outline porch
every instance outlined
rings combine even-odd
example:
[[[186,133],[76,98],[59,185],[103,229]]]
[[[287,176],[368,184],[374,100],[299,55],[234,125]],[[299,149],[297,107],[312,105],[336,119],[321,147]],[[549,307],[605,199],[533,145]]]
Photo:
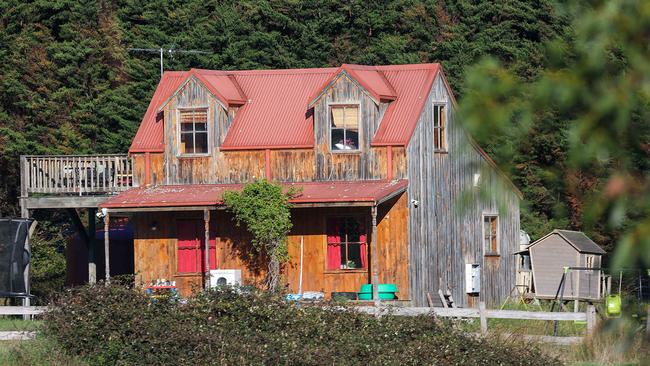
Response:
[[[358,292],[363,283],[396,283],[400,300],[409,300],[407,224],[408,209],[406,194],[406,181],[366,181],[361,182],[318,182],[291,184],[300,188],[302,192],[291,200],[293,228],[289,236],[289,254],[291,259],[283,268],[283,277],[289,292],[310,291],[324,292],[328,298],[334,292]],[[265,265],[263,260],[253,255],[247,232],[233,223],[232,217],[221,204],[221,194],[226,190],[240,189],[242,185],[186,185],[137,188],[114,197],[101,206],[106,209],[106,220],[115,215],[129,215],[134,227],[134,265],[137,283],[145,285],[164,279],[175,284],[181,295],[187,295],[198,289],[210,286],[208,270],[241,270],[242,283],[250,285],[259,284],[264,277]],[[104,247],[109,247],[110,237]]]

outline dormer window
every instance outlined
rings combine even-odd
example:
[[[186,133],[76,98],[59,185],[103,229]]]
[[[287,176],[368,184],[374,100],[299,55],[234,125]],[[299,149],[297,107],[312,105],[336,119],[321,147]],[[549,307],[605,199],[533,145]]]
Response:
[[[446,104],[434,104],[433,109],[433,143],[434,151],[446,151],[447,148],[446,143]]]
[[[200,155],[209,153],[208,144],[208,139],[207,118],[208,112],[207,108],[197,108],[193,109],[183,109],[179,111],[179,118],[180,124],[179,155]]]
[[[330,105],[330,112],[331,120],[330,129],[331,151],[358,151],[360,147],[359,130],[359,105]]]

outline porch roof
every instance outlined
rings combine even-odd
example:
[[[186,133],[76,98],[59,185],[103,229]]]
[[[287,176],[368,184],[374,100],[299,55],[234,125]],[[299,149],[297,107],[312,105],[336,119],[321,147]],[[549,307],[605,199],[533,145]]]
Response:
[[[382,180],[312,182],[298,183],[280,183],[286,188],[294,187],[298,189],[298,193],[289,201],[296,207],[339,206],[369,206],[379,204],[405,191],[409,182],[406,179],[392,181]],[[137,211],[137,209],[154,208],[177,208],[222,206],[222,196],[225,191],[241,190],[244,184],[193,184],[191,185],[163,185],[132,188],[106,200],[100,207],[117,211],[122,210]]]

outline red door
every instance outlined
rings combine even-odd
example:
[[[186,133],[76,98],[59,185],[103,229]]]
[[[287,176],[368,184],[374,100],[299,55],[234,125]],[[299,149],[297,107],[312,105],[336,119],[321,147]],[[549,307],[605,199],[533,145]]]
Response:
[[[177,250],[177,273],[197,273],[205,271],[205,251],[204,242],[205,238],[204,223],[202,220],[177,220],[177,237],[178,241]],[[209,250],[210,258],[210,269],[216,269],[216,237],[211,224],[210,246]]]

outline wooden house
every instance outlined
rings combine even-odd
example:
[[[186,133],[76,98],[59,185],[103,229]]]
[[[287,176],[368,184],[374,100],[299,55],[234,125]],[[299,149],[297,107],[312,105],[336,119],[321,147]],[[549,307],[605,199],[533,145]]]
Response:
[[[602,257],[606,252],[582,232],[565,230],[555,230],[534,242],[527,249],[530,256],[535,297],[540,298],[554,298],[559,291],[561,279],[566,268],[567,273],[565,279],[563,294],[563,298],[569,300],[598,300],[603,296],[601,263]]]
[[[261,178],[302,189],[292,201],[293,228],[289,238],[290,261],[282,270],[289,291],[298,291],[301,266],[303,291],[356,292],[365,283],[395,283],[398,298],[418,306],[427,305],[427,293],[450,290],[459,306],[477,306],[479,299],[495,305],[507,296],[515,284],[515,258],[511,255],[519,246],[519,193],[459,125],[454,116],[455,100],[439,64],[368,66],[346,64],[336,68],[231,71],[197,70],[164,73],[130,148],[126,165],[106,166],[89,159],[70,174],[87,174],[61,183],[40,172],[65,163],[45,163],[39,157],[24,157],[25,188],[22,196],[25,210],[45,207],[53,204],[28,196],[30,192],[42,192],[43,184],[52,185],[55,191],[71,191],[70,182],[87,188],[87,180],[117,188],[82,207],[101,207],[107,225],[111,217],[130,216],[134,231],[134,272],[143,284],[161,278],[175,281],[183,295],[205,285],[208,269],[240,269],[243,283],[260,281],[264,267],[251,256],[247,233],[235,226],[221,202],[222,193]],[[488,199],[480,199],[479,188],[488,194]],[[106,250],[107,261],[119,260]],[[105,247],[110,248],[110,234],[107,230]],[[100,177],[100,168],[111,174]]]

